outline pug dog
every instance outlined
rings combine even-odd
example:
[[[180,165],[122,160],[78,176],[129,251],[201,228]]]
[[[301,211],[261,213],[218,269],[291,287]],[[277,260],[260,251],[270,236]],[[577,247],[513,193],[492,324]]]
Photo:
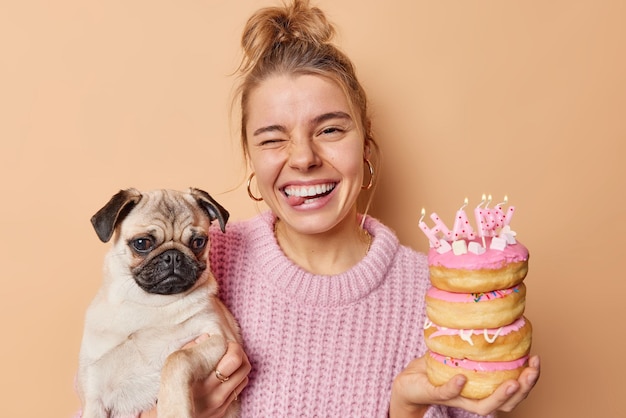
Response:
[[[217,297],[218,285],[210,270],[209,261],[209,226],[216,219],[223,233],[230,214],[205,191],[193,188],[186,192],[163,190],[143,192],[133,189],[121,190],[90,219],[100,241],[107,242],[113,238],[112,245],[105,257],[102,285],[87,310],[80,352],[77,388],[83,407],[82,418],[107,418],[136,415],[157,405],[158,418],[191,418],[193,411],[190,383],[214,372],[220,380],[225,379],[215,368],[226,351],[229,340],[241,343],[238,325],[231,314]],[[189,348],[180,348],[201,334],[208,334],[210,338]],[[238,402],[232,402],[226,417],[238,416]]]

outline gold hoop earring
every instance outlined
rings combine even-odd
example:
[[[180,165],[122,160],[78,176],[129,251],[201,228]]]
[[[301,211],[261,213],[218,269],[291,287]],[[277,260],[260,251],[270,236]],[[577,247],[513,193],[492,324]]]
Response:
[[[374,183],[375,173],[374,168],[372,164],[369,160],[370,159],[365,159],[366,164],[367,163],[369,170],[370,174],[370,178],[369,182],[366,187],[362,185],[361,188],[363,190],[370,190],[372,187]]]
[[[263,201],[263,197],[258,197],[254,196],[251,190],[251,182],[254,176],[255,176],[255,172],[252,172],[248,179],[247,180],[247,192],[250,198],[258,202]]]

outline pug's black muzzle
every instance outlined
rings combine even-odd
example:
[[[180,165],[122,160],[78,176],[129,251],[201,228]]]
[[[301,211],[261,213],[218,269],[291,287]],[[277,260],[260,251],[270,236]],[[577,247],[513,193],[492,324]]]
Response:
[[[181,293],[191,289],[207,266],[191,258],[180,251],[174,249],[170,249],[156,256],[140,269],[134,272],[134,279],[139,286],[148,293],[164,295],[171,295]]]

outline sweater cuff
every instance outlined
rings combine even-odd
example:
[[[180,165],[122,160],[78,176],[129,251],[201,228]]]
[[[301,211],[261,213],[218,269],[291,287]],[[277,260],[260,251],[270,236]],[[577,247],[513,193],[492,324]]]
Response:
[[[448,417],[448,415],[445,408],[439,405],[431,405],[428,409],[424,415],[424,418],[443,418]]]
[[[423,418],[476,418],[479,416],[470,412],[469,412],[462,409],[454,408],[438,405],[431,405],[425,414]],[[483,418],[495,418],[496,414],[491,414]]]

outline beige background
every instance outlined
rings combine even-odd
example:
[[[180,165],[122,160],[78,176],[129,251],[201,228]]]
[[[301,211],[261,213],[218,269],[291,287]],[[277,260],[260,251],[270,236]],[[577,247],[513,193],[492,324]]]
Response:
[[[340,29],[338,41],[354,60],[371,99],[376,133],[384,153],[384,170],[372,212],[397,231],[403,243],[424,251],[428,242],[416,225],[421,207],[437,212],[449,222],[466,195],[475,206],[482,193],[493,193],[495,201],[506,194],[517,209],[512,224],[532,253],[528,285],[527,315],[535,325],[533,351],[542,355],[542,379],[528,400],[511,417],[613,416],[622,407],[625,390],[624,331],[626,278],[617,263],[624,258],[625,213],[624,209],[626,81],[626,7],[622,1],[413,1],[318,0]],[[229,104],[241,28],[253,8],[276,3],[268,1],[134,1],[27,0],[0,2],[0,168],[1,172],[0,241],[2,342],[0,346],[0,417],[69,417],[78,405],[72,387],[85,308],[99,284],[102,257],[106,249],[90,228],[89,218],[118,189],[133,186],[141,188],[206,188],[231,211],[233,220],[249,217],[259,210],[246,196],[236,131],[229,124]]]

